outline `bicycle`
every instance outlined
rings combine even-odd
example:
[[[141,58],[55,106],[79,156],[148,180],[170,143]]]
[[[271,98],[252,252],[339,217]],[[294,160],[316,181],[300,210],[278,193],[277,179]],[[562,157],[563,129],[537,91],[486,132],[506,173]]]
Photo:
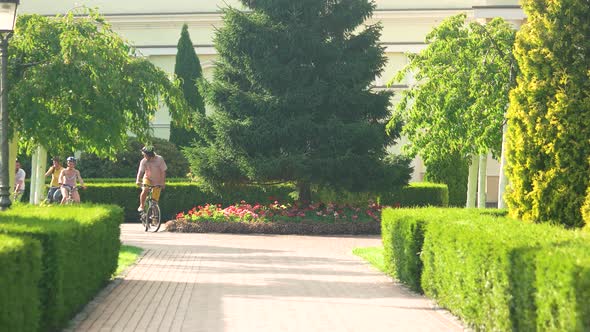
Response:
[[[156,232],[159,230],[161,223],[161,215],[159,206],[157,201],[152,198],[152,194],[153,188],[157,187],[161,188],[163,186],[159,186],[144,185],[144,187],[148,187],[149,189],[145,202],[145,206],[144,210],[140,212],[140,219],[144,228],[146,232]]]
[[[67,191],[66,202],[65,200],[65,205],[69,205],[75,203],[76,203],[72,196],[72,193],[76,191],[78,191],[78,186],[72,186],[74,187],[64,185]]]

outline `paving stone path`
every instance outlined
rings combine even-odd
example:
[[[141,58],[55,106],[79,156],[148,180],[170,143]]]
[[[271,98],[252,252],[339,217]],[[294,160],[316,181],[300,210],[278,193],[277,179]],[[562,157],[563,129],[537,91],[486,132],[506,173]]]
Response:
[[[299,331],[304,332],[323,331],[464,331],[462,325],[444,310],[436,309],[431,301],[424,297],[411,293],[351,253],[353,247],[380,246],[380,238],[373,236],[334,237],[268,235],[186,234],[162,232],[154,234],[142,232],[138,224],[125,224],[121,226],[123,243],[146,249],[140,261],[130,269],[124,277],[111,283],[84,310],[71,324],[69,331],[195,331],[218,332],[249,331]]]

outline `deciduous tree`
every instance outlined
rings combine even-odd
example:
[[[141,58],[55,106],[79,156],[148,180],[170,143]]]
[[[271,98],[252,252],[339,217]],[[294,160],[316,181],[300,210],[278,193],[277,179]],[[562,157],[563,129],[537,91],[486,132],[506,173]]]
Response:
[[[402,134],[409,138],[410,144],[406,146],[406,154],[422,156],[426,164],[449,164],[450,158],[474,156],[490,153],[496,156],[500,155],[502,139],[502,131],[508,99],[508,94],[514,82],[511,78],[515,69],[511,53],[515,31],[503,19],[495,19],[484,25],[477,22],[467,22],[464,13],[447,19],[426,36],[427,47],[421,53],[409,55],[410,63],[391,81],[401,81],[409,75],[413,74],[417,82],[402,93],[402,97],[390,122],[391,126],[403,123]]]
[[[128,133],[133,133],[143,140],[150,135],[150,120],[161,105],[162,100],[166,102],[173,118],[178,121],[184,121],[184,101],[181,91],[165,72],[157,68],[145,58],[136,55],[132,46],[118,36],[97,12],[90,10],[82,12],[87,16],[75,16],[73,12],[64,16],[48,17],[37,15],[21,15],[18,20],[15,33],[10,45],[11,84],[9,93],[11,128],[19,131],[22,147],[31,150],[40,144],[53,154],[63,154],[79,150],[103,156],[114,156],[115,152],[124,148]]]

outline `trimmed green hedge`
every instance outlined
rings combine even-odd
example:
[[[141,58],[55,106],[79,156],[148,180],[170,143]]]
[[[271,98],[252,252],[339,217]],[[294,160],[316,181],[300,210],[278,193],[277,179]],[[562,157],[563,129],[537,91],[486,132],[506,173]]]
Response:
[[[250,203],[260,203],[265,204],[275,200],[282,202],[293,202],[292,193],[296,190],[293,185],[287,184],[268,186],[247,185],[241,186],[227,186],[218,193],[214,193],[205,189],[203,185],[197,182],[182,182],[182,179],[169,179],[161,196],[160,205],[163,221],[174,219],[177,213],[190,209],[197,205],[204,205],[208,203],[219,204],[225,206],[237,203],[243,200]],[[315,199],[324,202],[336,201],[340,203],[345,203],[366,205],[369,200],[379,202],[383,205],[392,205],[405,207],[420,206],[448,206],[448,190],[445,184],[423,183],[413,183],[402,188],[396,188],[380,197],[375,194],[363,193],[336,192],[328,190],[320,190],[315,192]],[[140,188],[135,185],[135,179],[86,179],[87,190],[80,190],[81,202],[90,202],[100,204],[115,204],[124,208],[125,221],[138,221],[138,214],[136,210],[139,204],[139,198]]]
[[[314,196],[315,200],[322,202],[338,202],[339,204],[366,205],[371,201],[378,202],[383,205],[393,206],[410,207],[432,206],[447,207],[449,202],[447,185],[443,184],[424,182],[416,182],[400,188],[393,188],[387,193],[383,193],[379,194],[363,192],[359,193],[344,192],[327,189],[319,189],[315,191]]]
[[[39,326],[44,330],[51,331],[64,326],[67,322],[82,306],[86,304],[109,279],[116,269],[120,243],[120,234],[119,225],[123,220],[123,210],[116,206],[99,206],[84,204],[76,206],[57,206],[45,207],[23,206],[10,209],[0,214],[0,232],[18,236],[28,236],[40,241],[42,248],[42,275],[39,285],[39,294],[42,313]]]
[[[423,289],[425,293],[466,321],[477,330],[520,331],[569,331],[590,329],[590,240],[587,235],[553,226],[528,224],[503,217],[504,211],[464,209],[387,209],[383,211],[382,229],[385,263],[389,272],[416,290]]]
[[[408,207],[421,207],[430,206],[447,207],[449,203],[448,187],[444,184],[431,183],[427,182],[415,182],[401,188],[394,188],[389,192],[381,195],[380,200],[381,205]]]
[[[17,238],[0,234],[0,331],[37,331],[40,314],[38,286],[41,274],[41,247],[39,242],[27,237]]]
[[[180,212],[185,211],[197,205],[203,205],[209,203],[228,205],[244,200],[248,202],[269,202],[276,199],[280,201],[292,201],[288,194],[293,191],[292,187],[285,185],[264,188],[259,186],[226,187],[223,193],[217,194],[204,190],[201,184],[186,182],[168,182],[161,195],[160,204],[162,219],[166,221],[172,219]],[[87,190],[80,191],[82,201],[107,204],[116,204],[124,208],[126,221],[138,220],[138,214],[136,210],[139,204],[139,198],[140,188],[133,183],[89,183]]]

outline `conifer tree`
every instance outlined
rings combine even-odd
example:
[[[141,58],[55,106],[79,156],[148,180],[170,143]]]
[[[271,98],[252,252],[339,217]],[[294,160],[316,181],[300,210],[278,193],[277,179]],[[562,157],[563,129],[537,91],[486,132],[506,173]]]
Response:
[[[542,1],[525,0],[522,5],[528,17],[527,22],[518,33],[515,48],[515,55],[522,72],[517,78],[517,88],[512,91],[508,116],[509,120],[507,145],[508,172],[510,183],[510,191],[506,198],[512,216],[532,221],[560,223],[572,227],[583,225],[581,210],[590,180],[590,167],[588,160],[590,153],[590,42],[590,7],[588,1],[572,0]]]
[[[181,87],[187,103],[190,108],[189,112],[198,112],[205,115],[205,108],[203,100],[197,88],[197,82],[202,76],[202,71],[199,59],[196,53],[188,31],[188,25],[184,24],[181,32],[181,36],[178,42],[175,69],[176,76],[181,79]],[[174,143],[179,147],[189,146],[193,140],[199,138],[193,128],[194,120],[186,126],[179,125],[174,122],[171,123],[170,134],[170,141]]]
[[[224,10],[224,25],[216,32],[215,43],[219,56],[213,80],[208,88],[208,101],[216,108],[207,125],[200,126],[209,145],[202,148],[196,147],[187,152],[194,173],[213,185],[225,182],[276,182],[293,181],[297,183],[300,201],[310,200],[310,186],[314,184],[355,191],[383,188],[407,183],[409,176],[408,162],[397,162],[387,157],[386,148],[393,140],[385,134],[385,125],[388,117],[391,92],[373,90],[370,85],[383,69],[386,62],[383,48],[378,45],[381,29],[379,25],[361,26],[372,14],[376,4],[368,0],[333,1],[329,0],[240,0],[250,10],[245,12],[230,8]]]

